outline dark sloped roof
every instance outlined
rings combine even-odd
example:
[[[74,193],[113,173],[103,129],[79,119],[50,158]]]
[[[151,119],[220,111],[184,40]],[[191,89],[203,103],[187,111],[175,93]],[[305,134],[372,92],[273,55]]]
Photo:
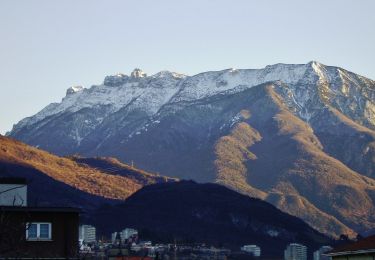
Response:
[[[375,252],[375,235],[365,238],[360,240],[356,242],[340,246],[335,248],[331,251],[326,253],[328,254],[326,255],[336,255],[351,254],[362,253],[371,252]]]
[[[0,184],[26,184],[27,182],[25,178],[9,177],[0,177]]]
[[[0,209],[0,211],[15,212],[13,211],[32,212],[76,212],[78,213],[82,211],[78,208],[68,207],[31,207],[13,206],[1,206]]]

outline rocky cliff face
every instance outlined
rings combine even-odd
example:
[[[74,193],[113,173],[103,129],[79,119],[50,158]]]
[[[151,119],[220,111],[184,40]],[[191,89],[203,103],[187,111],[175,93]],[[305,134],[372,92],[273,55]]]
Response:
[[[218,182],[243,193],[270,201],[281,209],[302,218],[320,231],[336,235],[375,227],[375,88],[375,82],[341,68],[326,66],[317,62],[299,65],[277,64],[257,70],[228,70],[203,73],[191,76],[165,71],[149,76],[138,69],[128,76],[122,74],[106,77],[104,84],[70,93],[59,103],[51,104],[34,116],[24,119],[15,125],[10,135],[27,143],[61,155],[80,153],[87,156],[114,156],[125,162],[133,161],[137,166],[155,172],[205,182]]]

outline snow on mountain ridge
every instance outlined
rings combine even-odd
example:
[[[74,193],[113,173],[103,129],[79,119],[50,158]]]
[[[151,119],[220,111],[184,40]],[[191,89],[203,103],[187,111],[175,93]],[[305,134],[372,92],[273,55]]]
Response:
[[[263,69],[242,69],[234,70],[232,69],[215,72],[206,72],[190,77],[186,78],[182,84],[182,90],[178,93],[180,94],[173,99],[174,102],[185,101],[190,101],[196,99],[204,98],[225,91],[234,89],[239,86],[246,86],[249,88],[264,83],[274,81],[281,81],[288,84],[295,84],[303,78],[307,69],[311,65],[307,64],[276,64],[267,66]]]
[[[55,103],[48,106],[34,116],[21,120],[14,128],[18,128],[38,122],[50,116],[64,112],[76,112],[83,108],[101,106],[110,106],[108,113],[113,113],[130,104],[129,109],[139,109],[151,116],[167,103],[172,102],[191,101],[207,97],[224,92],[235,92],[267,82],[280,81],[288,85],[297,86],[300,82],[307,86],[337,81],[338,73],[342,73],[339,68],[326,66],[320,63],[313,61],[306,64],[280,64],[269,65],[262,69],[228,69],[220,71],[205,72],[192,76],[188,76],[174,72],[162,71],[150,76],[138,68],[133,71],[130,77],[124,74],[120,74],[105,77],[104,83],[87,89],[81,88],[68,88],[67,96],[62,99],[61,103]],[[312,89],[297,93],[295,87],[291,87],[293,99],[300,107],[306,103],[306,96],[312,91],[317,91]],[[355,81],[348,73],[344,73],[346,82]],[[373,104],[366,104],[369,108],[367,113],[373,114]],[[345,89],[341,92],[349,91]]]
[[[135,68],[131,74],[131,77],[134,78],[140,78],[147,77],[147,74],[145,72],[138,68]]]
[[[151,76],[153,78],[167,78],[172,77],[181,79],[187,77],[187,75],[182,74],[174,72],[171,72],[167,70],[163,70],[165,71],[161,71]]]
[[[160,72],[148,78],[145,73],[138,69],[134,69],[132,77],[120,73],[112,76],[105,77],[103,85],[95,85],[88,89],[75,87],[72,87],[67,90],[67,94],[60,103],[54,103],[49,105],[32,117],[28,117],[20,121],[13,129],[21,128],[27,125],[31,125],[43,120],[50,116],[65,112],[76,112],[83,108],[106,105],[111,107],[109,113],[115,112],[132,102],[133,108],[143,108],[150,116],[154,113],[177,92],[177,82],[186,76],[185,75],[172,72]]]
[[[73,94],[81,91],[85,88],[82,86],[73,86],[69,88],[68,88],[66,92],[66,95]]]

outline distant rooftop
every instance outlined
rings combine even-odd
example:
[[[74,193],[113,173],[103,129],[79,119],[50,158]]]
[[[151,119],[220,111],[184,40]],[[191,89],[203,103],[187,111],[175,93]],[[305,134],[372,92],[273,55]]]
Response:
[[[337,247],[332,250],[333,251],[327,252],[328,256],[347,255],[353,254],[357,254],[373,252],[375,253],[375,235],[373,235],[355,242]]]

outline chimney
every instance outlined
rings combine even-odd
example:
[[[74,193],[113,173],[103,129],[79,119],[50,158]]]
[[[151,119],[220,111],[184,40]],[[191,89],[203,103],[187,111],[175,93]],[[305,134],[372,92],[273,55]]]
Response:
[[[4,177],[0,179],[0,206],[22,206],[26,207],[27,205],[27,186],[26,179],[22,178]]]

